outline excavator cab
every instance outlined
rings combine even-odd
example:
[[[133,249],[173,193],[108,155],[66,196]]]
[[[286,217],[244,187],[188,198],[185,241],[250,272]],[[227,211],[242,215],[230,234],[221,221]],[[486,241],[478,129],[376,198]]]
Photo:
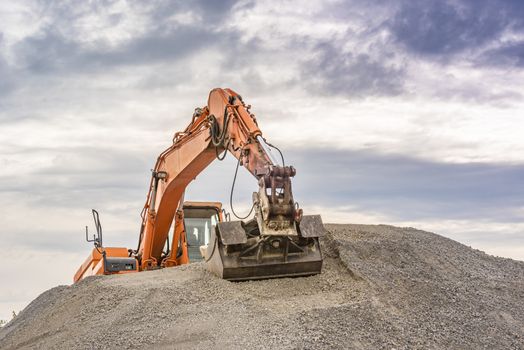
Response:
[[[202,261],[210,239],[211,233],[222,219],[222,204],[219,202],[189,202],[185,201],[183,206],[184,218],[184,230],[186,234],[187,253],[190,262],[195,262]]]

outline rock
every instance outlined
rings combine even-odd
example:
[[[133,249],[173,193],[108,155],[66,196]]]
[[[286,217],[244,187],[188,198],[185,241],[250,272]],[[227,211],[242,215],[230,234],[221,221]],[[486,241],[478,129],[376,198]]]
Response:
[[[370,349],[402,349],[413,348],[436,349],[513,349],[524,348],[524,262],[493,257],[438,235],[409,228],[400,228],[384,225],[326,225],[329,233],[322,243],[325,259],[322,275],[303,278],[289,278],[235,283],[221,280],[207,272],[202,263],[135,274],[90,277],[72,286],[60,286],[43,293],[6,326],[0,330],[0,349],[119,349],[123,348],[188,349],[226,348],[231,349]]]

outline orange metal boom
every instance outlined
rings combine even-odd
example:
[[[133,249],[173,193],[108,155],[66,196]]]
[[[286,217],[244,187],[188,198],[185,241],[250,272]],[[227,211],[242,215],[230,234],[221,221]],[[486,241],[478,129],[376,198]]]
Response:
[[[177,265],[186,261],[177,261],[175,257],[169,256],[162,262],[162,252],[174,217],[181,205],[183,194],[189,183],[212,162],[225,147],[236,157],[240,159],[242,165],[255,176],[266,173],[269,166],[274,164],[257,139],[262,133],[258,127],[254,116],[249,111],[249,107],[244,104],[240,95],[229,89],[217,89],[211,91],[206,108],[196,110],[192,121],[184,131],[175,134],[172,145],[159,156],[155,166],[148,196],[142,214],[142,229],[137,257],[139,257],[141,269],[151,269],[160,265],[169,266]],[[176,232],[170,251],[172,256],[176,254],[180,240]],[[215,133],[210,132],[215,127]],[[175,220],[182,220],[181,216]]]

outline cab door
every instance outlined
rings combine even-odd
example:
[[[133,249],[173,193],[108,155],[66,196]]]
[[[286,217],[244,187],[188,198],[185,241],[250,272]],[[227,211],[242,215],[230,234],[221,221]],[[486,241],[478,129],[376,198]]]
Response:
[[[210,239],[210,234],[220,220],[221,218],[220,203],[207,203],[185,202],[183,207],[184,213],[184,226],[186,234],[186,240],[188,256],[190,262],[202,261],[203,257],[201,253],[201,246],[205,252]]]

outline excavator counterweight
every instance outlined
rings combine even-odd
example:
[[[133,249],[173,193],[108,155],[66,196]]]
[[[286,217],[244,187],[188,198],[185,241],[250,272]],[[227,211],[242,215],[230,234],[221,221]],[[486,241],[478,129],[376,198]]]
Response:
[[[291,181],[297,171],[291,166],[286,166],[280,150],[266,142],[250,109],[236,92],[229,89],[215,89],[210,92],[207,106],[196,109],[191,122],[185,130],[175,134],[172,145],[159,155],[153,171],[146,202],[142,214],[142,222],[137,249],[110,248],[103,247],[100,221],[94,213],[97,235],[90,240],[86,233],[86,238],[95,244],[95,249],[75,275],[75,282],[89,275],[129,273],[179,265],[201,260],[205,261],[207,268],[218,276],[228,280],[244,280],[313,275],[321,272],[322,260],[319,239],[325,232],[319,215],[304,215],[292,196]],[[184,202],[185,190],[189,183],[215,159],[222,159],[221,152],[228,152],[238,159],[237,167],[242,166],[254,176],[258,183],[258,191],[253,194],[253,218],[243,221],[231,221],[219,202]],[[282,158],[280,163],[272,150],[277,150]]]

